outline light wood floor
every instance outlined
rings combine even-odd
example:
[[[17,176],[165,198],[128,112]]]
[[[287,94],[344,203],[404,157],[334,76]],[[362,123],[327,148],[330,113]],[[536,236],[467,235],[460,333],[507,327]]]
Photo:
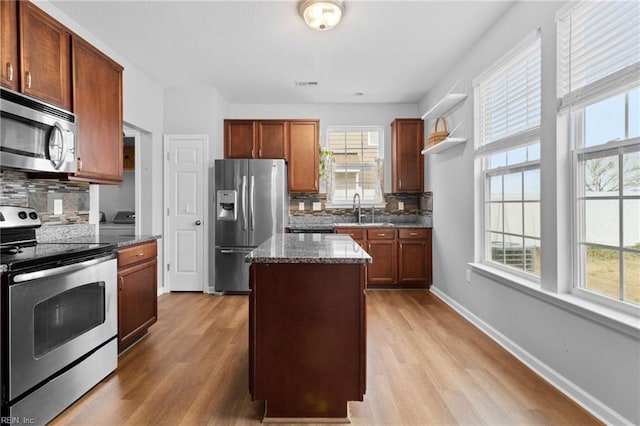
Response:
[[[426,291],[369,291],[368,296],[368,351],[367,391],[363,402],[350,402],[351,423],[361,425],[468,425],[599,424],[594,418],[548,384],[430,293]],[[159,320],[150,330],[150,335],[119,358],[118,370],[54,420],[53,425],[198,425],[203,424],[232,425],[259,424],[264,408],[263,402],[252,402],[248,393],[247,322],[248,311],[247,298],[243,296],[217,296],[189,293],[173,293],[159,297]]]

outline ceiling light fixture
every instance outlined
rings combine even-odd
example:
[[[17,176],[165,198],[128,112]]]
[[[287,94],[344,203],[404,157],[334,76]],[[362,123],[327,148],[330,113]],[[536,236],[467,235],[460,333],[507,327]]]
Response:
[[[344,5],[342,1],[338,0],[305,0],[300,5],[300,13],[308,26],[316,30],[325,31],[333,28],[339,24],[344,10]]]

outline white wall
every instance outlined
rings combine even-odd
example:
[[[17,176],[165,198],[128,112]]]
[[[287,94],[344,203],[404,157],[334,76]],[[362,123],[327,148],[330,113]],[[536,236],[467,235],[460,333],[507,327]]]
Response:
[[[616,424],[626,421],[640,425],[640,411],[638,403],[640,392],[640,342],[629,334],[620,332],[479,274],[472,274],[471,283],[466,282],[467,262],[474,262],[474,161],[472,80],[537,28],[542,27],[543,106],[542,141],[543,168],[542,172],[543,238],[547,237],[547,256],[551,256],[551,266],[561,257],[555,241],[562,231],[562,223],[556,227],[556,203],[560,204],[563,197],[562,190],[555,187],[555,21],[555,13],[565,3],[557,2],[517,2],[505,15],[427,95],[420,103],[419,113],[424,112],[454,86],[470,94],[464,105],[449,116],[451,127],[463,120],[462,134],[470,138],[466,144],[434,156],[426,156],[426,188],[433,190],[433,253],[434,291],[503,338],[536,364],[567,391],[608,422]],[[565,265],[558,265],[556,270],[543,271],[543,285],[563,279],[557,272]]]
[[[145,203],[145,209],[141,212],[137,212],[137,216],[152,226],[146,224],[143,229],[149,229],[152,234],[161,235],[163,231],[162,200],[163,195],[162,184],[162,169],[163,93],[162,88],[123,57],[118,54],[96,37],[91,34],[89,30],[81,26],[48,1],[38,2],[39,7],[124,67],[123,78],[123,116],[125,123],[143,132],[141,154],[144,158],[144,171],[152,178],[145,180],[146,184],[144,188],[145,194],[150,194],[150,203]],[[158,243],[158,287],[162,290],[163,284],[161,271],[164,264],[161,239]],[[99,207],[97,201],[91,200],[91,211],[97,211]]]
[[[384,130],[385,185],[384,192],[391,192],[391,131],[390,124],[396,118],[414,118],[419,116],[416,104],[230,104],[226,118],[240,119],[245,118],[261,119],[284,118],[307,118],[320,120],[320,138],[321,144],[325,143],[326,130],[328,126],[382,126]]]

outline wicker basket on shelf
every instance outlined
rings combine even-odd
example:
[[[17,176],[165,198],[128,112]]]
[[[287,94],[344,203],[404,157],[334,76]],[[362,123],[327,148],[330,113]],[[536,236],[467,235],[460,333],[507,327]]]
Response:
[[[427,143],[427,147],[433,146],[437,144],[443,140],[446,139],[449,134],[446,121],[444,117],[438,117],[435,122],[433,132],[428,136]],[[438,126],[441,120],[442,122],[443,130],[438,130]]]

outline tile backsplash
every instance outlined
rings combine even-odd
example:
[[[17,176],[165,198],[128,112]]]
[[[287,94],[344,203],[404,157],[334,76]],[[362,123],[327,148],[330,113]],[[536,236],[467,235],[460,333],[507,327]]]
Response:
[[[432,192],[426,192],[418,194],[384,194],[386,206],[384,209],[376,209],[376,214],[385,215],[412,215],[431,216],[432,212]],[[337,216],[349,216],[353,215],[353,208],[349,206],[345,208],[326,208],[326,194],[290,194],[289,214],[293,216],[305,216],[309,215],[318,216],[328,215]],[[312,210],[314,203],[320,203],[320,210]],[[300,210],[298,204],[304,202],[305,210]],[[404,203],[404,208],[400,211],[399,206],[400,202]]]
[[[12,170],[0,170],[0,205],[31,207],[37,211],[41,218],[43,226],[48,226],[72,224],[84,224],[89,222],[89,208],[90,202],[89,185],[81,183],[54,181],[55,180],[32,179],[28,178],[26,173]],[[54,206],[62,204],[62,212],[57,215]]]

